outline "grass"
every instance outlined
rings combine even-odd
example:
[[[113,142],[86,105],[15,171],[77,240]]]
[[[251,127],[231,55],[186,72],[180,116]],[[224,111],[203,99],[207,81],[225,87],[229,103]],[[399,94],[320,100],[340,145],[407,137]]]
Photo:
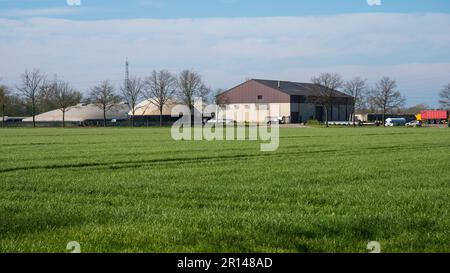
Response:
[[[450,252],[450,130],[421,128],[337,128],[281,129],[280,149],[272,153],[261,153],[259,142],[239,141],[206,142],[173,141],[167,128],[115,129],[56,129],[0,129],[0,252],[64,252],[68,241],[80,241],[82,252],[365,252],[368,241],[380,241],[383,252]]]

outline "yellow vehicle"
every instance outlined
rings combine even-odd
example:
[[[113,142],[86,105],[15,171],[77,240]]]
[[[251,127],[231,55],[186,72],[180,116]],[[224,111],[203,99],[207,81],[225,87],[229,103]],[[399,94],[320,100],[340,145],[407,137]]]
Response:
[[[420,113],[416,115],[416,120],[418,121],[422,121],[421,113]]]

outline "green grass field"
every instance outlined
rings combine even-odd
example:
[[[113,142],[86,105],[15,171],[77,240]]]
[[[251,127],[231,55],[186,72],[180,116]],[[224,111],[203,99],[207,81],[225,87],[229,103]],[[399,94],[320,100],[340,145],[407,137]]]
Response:
[[[0,252],[65,252],[68,241],[80,241],[82,252],[365,252],[368,241],[380,241],[383,252],[450,252],[450,130],[418,128],[337,128],[281,129],[280,149],[272,153],[260,153],[260,143],[244,141],[214,142],[172,141],[169,128],[115,129],[55,129],[0,129]]]

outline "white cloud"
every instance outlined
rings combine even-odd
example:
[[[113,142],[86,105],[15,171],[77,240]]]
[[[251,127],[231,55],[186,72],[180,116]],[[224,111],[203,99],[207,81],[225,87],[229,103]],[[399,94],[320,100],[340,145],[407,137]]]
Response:
[[[367,0],[367,4],[371,6],[380,6],[382,5],[382,1],[380,0]]]
[[[409,93],[410,97],[420,99],[420,87],[429,92],[437,92],[441,85],[448,81],[450,48],[450,36],[446,33],[450,26],[450,16],[445,14],[352,14],[333,16],[311,17],[227,18],[155,20],[151,19],[89,21],[76,21],[40,18],[17,20],[0,19],[0,59],[7,64],[0,67],[0,76],[13,83],[25,68],[39,67],[51,75],[55,73],[65,77],[81,89],[85,90],[95,82],[105,79],[121,82],[123,75],[123,63],[126,55],[130,60],[132,73],[139,75],[147,74],[153,69],[165,68],[176,71],[186,68],[198,69],[213,87],[230,87],[248,77],[262,77],[307,81],[316,73],[324,71],[337,71],[348,77],[359,75],[374,80],[383,75],[392,75],[399,79],[402,89]],[[424,95],[422,100],[428,100],[429,95]]]
[[[167,3],[163,0],[140,0],[139,3],[142,6],[154,8],[163,8]]]
[[[58,8],[26,9],[12,9],[8,10],[0,11],[0,16],[7,17],[42,17],[58,15],[64,15],[71,14],[77,12],[75,9],[71,9],[67,7],[65,8]]]
[[[67,4],[70,6],[80,6],[81,4],[81,0],[66,0]]]

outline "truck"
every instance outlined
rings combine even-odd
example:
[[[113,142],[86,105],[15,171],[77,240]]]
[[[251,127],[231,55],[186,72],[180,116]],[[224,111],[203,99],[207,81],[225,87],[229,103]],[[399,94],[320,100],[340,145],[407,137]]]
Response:
[[[420,116],[422,122],[428,124],[444,124],[448,122],[449,116],[449,111],[445,110],[423,110],[425,111],[421,111]]]

